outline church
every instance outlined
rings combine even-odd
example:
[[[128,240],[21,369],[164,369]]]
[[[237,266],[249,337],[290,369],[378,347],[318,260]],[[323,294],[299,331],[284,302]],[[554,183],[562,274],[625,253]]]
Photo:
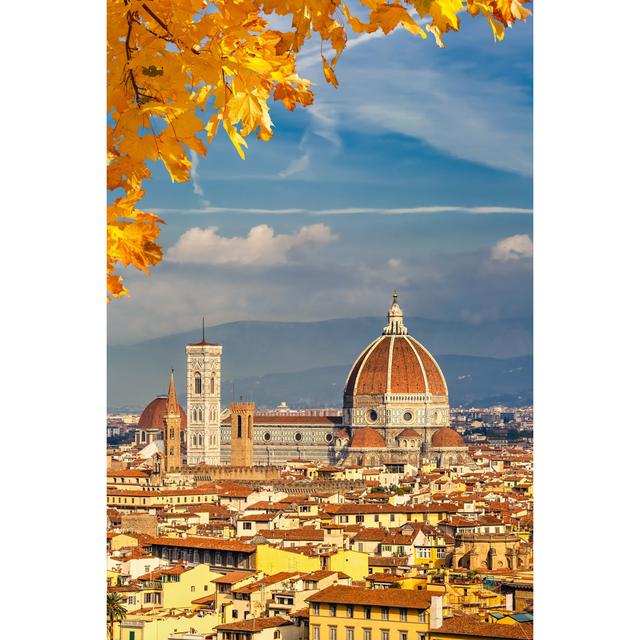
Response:
[[[395,292],[382,333],[366,346],[356,359],[347,376],[344,387],[342,416],[260,415],[252,403],[235,403],[224,411],[221,406],[222,345],[209,343],[203,336],[201,341],[186,346],[186,411],[176,403],[172,374],[168,396],[158,397],[145,408],[138,423],[136,442],[141,445],[154,441],[164,451],[164,440],[171,447],[165,456],[174,470],[180,455],[187,466],[250,465],[282,465],[290,461],[309,461],[335,465],[358,465],[373,466],[411,464],[417,467],[430,461],[443,468],[466,460],[466,447],[461,435],[449,427],[449,404],[446,380],[437,362],[424,345],[410,335],[404,323],[404,315]]]

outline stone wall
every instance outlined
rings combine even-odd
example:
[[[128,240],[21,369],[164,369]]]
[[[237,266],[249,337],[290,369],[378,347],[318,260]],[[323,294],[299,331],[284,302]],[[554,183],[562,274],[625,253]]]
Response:
[[[146,513],[121,513],[121,529],[123,533],[136,533],[145,534],[154,537],[158,536],[158,522],[156,514]]]

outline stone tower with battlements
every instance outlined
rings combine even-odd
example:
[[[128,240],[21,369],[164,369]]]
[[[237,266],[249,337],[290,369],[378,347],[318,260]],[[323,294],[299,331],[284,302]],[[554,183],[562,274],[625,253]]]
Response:
[[[182,451],[181,440],[182,442],[181,423],[182,419],[175,389],[173,369],[171,372],[166,409],[163,421],[164,425],[164,431],[163,435],[164,443],[164,471],[167,472],[178,470],[182,467]]]
[[[187,465],[205,464],[210,465],[220,465],[220,449],[221,429],[220,425],[221,363],[222,345],[207,342],[204,335],[204,320],[203,323],[202,341],[186,346],[187,438]]]
[[[231,465],[239,467],[253,467],[253,424],[255,412],[255,404],[248,402],[235,402],[230,405],[231,417]]]

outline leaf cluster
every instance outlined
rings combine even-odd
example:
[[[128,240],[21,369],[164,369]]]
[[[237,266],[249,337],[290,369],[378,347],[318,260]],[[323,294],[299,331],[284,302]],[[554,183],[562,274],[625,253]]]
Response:
[[[107,109],[107,187],[117,195],[107,211],[107,294],[115,298],[128,293],[116,268],[132,266],[146,273],[162,260],[162,250],[157,240],[162,219],[136,206],[144,194],[143,181],[152,177],[149,161],[162,161],[173,182],[188,181],[192,167],[191,152],[204,156],[213,137],[222,130],[243,159],[251,133],[266,142],[274,135],[268,100],[278,100],[289,110],[313,104],[311,83],[296,73],[296,60],[304,44],[313,37],[321,42],[320,60],[326,81],[337,88],[336,65],[347,44],[347,26],[355,33],[391,32],[400,27],[425,40],[430,33],[437,45],[444,48],[443,35],[459,29],[459,13],[485,16],[497,40],[503,37],[505,28],[530,15],[521,0],[336,0],[107,0]],[[287,29],[273,26],[289,23]]]

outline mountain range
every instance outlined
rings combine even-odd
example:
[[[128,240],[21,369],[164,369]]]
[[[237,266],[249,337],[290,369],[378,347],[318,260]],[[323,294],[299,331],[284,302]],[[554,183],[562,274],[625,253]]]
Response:
[[[261,406],[273,406],[284,400],[290,407],[341,406],[342,387],[351,364],[366,345],[380,334],[384,322],[379,318],[362,317],[311,322],[263,322],[241,321],[205,328],[206,340],[222,344],[223,404],[241,395]],[[436,357],[447,379],[451,405],[529,404],[532,400],[532,328],[529,318],[477,323],[442,321],[415,317],[405,319],[411,334],[425,345]],[[109,345],[108,350],[108,410],[139,410],[157,395],[166,392],[170,368],[174,367],[178,388],[184,389],[185,344],[201,340],[201,329],[125,345]]]

